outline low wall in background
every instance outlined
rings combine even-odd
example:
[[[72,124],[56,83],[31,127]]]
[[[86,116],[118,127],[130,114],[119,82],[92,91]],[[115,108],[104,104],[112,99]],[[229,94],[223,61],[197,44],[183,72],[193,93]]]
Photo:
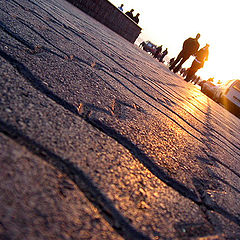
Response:
[[[109,1],[105,0],[66,0],[81,10],[106,26],[132,43],[134,43],[137,38],[141,32],[141,28],[138,25],[122,12],[111,3]]]

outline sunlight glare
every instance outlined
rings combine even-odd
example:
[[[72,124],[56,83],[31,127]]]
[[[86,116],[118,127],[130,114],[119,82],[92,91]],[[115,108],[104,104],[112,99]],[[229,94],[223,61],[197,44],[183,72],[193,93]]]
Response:
[[[109,0],[118,7],[123,2],[125,12],[133,8],[135,14],[140,12],[140,20],[139,24],[143,29],[140,38],[144,40],[149,40],[158,45],[163,45],[164,48],[168,48],[168,58],[176,57],[181,50],[183,42],[187,37],[194,37],[198,32],[202,35],[199,41],[201,49],[206,43],[210,44],[209,53],[209,59],[205,64],[204,68],[196,73],[204,79],[214,77],[214,82],[220,80],[223,82],[232,79],[240,79],[238,56],[240,55],[240,36],[237,25],[238,21],[239,1],[237,0],[220,1],[216,0],[203,0],[197,5],[190,0],[176,0],[160,2],[156,0],[150,0],[146,3],[145,1],[133,0],[129,1],[123,0]],[[189,60],[182,66],[187,68],[191,66],[192,58],[190,62]]]

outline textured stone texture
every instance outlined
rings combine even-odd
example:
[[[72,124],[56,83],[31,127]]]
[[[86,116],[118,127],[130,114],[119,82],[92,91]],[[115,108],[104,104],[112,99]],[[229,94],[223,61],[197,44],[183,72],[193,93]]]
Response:
[[[66,1],[26,0],[18,0],[4,1],[0,0],[1,11],[0,30],[1,34],[0,47],[0,160],[1,166],[0,173],[0,236],[4,239],[182,239],[238,239],[240,230],[239,224],[240,154],[239,119],[231,114],[201,93],[200,89],[169,71],[166,65],[160,63],[136,46],[132,44]]]

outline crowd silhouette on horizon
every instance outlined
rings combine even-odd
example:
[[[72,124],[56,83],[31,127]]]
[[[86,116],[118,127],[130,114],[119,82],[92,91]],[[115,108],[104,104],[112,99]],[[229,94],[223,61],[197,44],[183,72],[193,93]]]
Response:
[[[191,37],[187,38],[184,42],[181,50],[176,58],[171,58],[168,63],[169,67],[169,70],[175,73],[179,73],[183,76],[185,81],[195,81],[197,77],[196,76],[196,72],[200,69],[204,67],[205,61],[208,61],[209,49],[209,44],[207,44],[199,50],[200,45],[198,41],[201,36],[199,32],[195,37],[195,38]],[[163,45],[156,46],[149,41],[144,41],[140,43],[139,47],[142,47],[146,51],[150,53],[156,59],[163,63],[165,62],[164,59],[168,52],[168,47],[163,52]],[[139,18],[140,14],[138,12],[134,17],[134,10],[133,8],[130,10],[124,13],[137,24],[139,23]],[[189,68],[183,68],[182,65],[191,57],[189,56],[194,56],[195,58]],[[117,8],[123,12],[123,8],[124,4],[122,4]]]
[[[153,48],[149,47],[149,43],[151,45],[153,44],[148,41],[149,42],[144,42],[144,41],[140,43],[139,47],[140,47],[144,50],[148,52],[156,59],[163,63],[164,63],[164,58],[168,53],[168,48],[167,48],[163,51],[162,52],[163,48],[163,45],[161,45],[157,47],[153,51]]]
[[[125,15],[126,15],[131,19],[137,24],[139,23],[139,19],[140,13],[137,13],[135,16],[133,15],[134,9],[130,9],[132,10],[126,12]],[[123,10],[124,4],[121,4],[118,8],[119,10],[123,12]]]
[[[188,82],[191,81],[195,84],[199,82],[201,78],[196,76],[196,72],[200,69],[204,67],[205,60],[206,61],[208,61],[209,51],[209,44],[207,44],[199,50],[200,45],[198,41],[201,35],[198,33],[195,38],[190,37],[183,42],[182,50],[180,52],[176,58],[171,58],[169,62],[168,61],[169,69],[175,73],[180,72],[180,73],[184,78],[184,80]],[[139,47],[141,47],[146,51],[153,55],[153,57],[157,59],[161,62],[164,62],[164,57],[168,54],[168,50],[167,48],[162,52],[163,45],[157,46],[154,52],[148,47],[148,42],[144,42],[140,43]],[[184,63],[191,57],[189,56],[193,56],[195,57],[190,67],[186,69],[182,67],[183,63]]]
[[[139,19],[140,13],[137,13],[135,16],[133,15],[134,9],[130,9],[132,10],[126,12],[125,15],[126,15],[130,18],[137,24],[139,23]],[[123,3],[120,7],[122,6],[123,8]]]

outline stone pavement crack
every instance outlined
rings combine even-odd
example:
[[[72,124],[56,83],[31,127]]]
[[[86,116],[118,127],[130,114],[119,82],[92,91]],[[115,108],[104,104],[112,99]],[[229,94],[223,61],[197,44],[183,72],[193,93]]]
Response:
[[[0,21],[0,29],[1,29],[10,36],[22,44],[29,49],[30,49],[30,53],[33,54],[38,53],[36,46],[35,46],[24,39],[12,31]],[[49,49],[45,47],[41,47],[41,49],[63,59],[65,59],[64,57]],[[68,56],[65,52],[64,54]]]
[[[128,221],[114,206],[111,200],[106,197],[81,169],[76,166],[68,160],[64,159],[43,146],[27,136],[26,136],[19,130],[15,127],[6,123],[0,119],[0,131],[8,137],[12,139],[19,144],[27,148],[31,152],[39,157],[43,160],[57,169],[68,176],[85,195],[88,199],[99,211],[103,217],[107,220],[114,230],[126,239],[133,240],[146,240],[151,239],[142,233],[135,229]]]
[[[123,86],[129,91],[133,94],[152,107],[163,114],[175,123],[186,132],[201,143],[205,144],[205,139],[201,138],[199,138],[189,131],[184,127],[176,120],[168,115],[157,107],[139,95],[138,95],[117,78],[104,69],[100,69]],[[198,129],[188,122],[181,116],[172,110],[172,109],[165,105],[161,104],[163,106],[170,111],[184,122],[190,126],[190,127],[196,131],[201,135],[202,135],[202,132],[198,130]],[[159,102],[158,100],[149,94],[145,92],[142,88],[137,85],[132,81],[127,78],[121,74],[118,74],[126,80],[130,82],[141,91],[149,97],[157,102]],[[228,147],[231,151],[235,152],[234,149],[233,149],[219,139],[219,137],[215,136],[219,141]],[[224,150],[228,152],[229,154],[233,155],[229,150],[224,147]],[[231,142],[232,145],[238,149],[240,148]],[[216,144],[223,148],[223,146],[220,146],[219,143],[216,142]]]
[[[68,26],[65,24],[61,22],[59,22],[59,19],[58,19],[54,16],[48,11],[36,3],[29,0],[31,3],[39,7],[40,8],[50,16],[51,16],[51,18],[55,20],[55,23],[62,27],[63,27],[67,30],[74,34],[82,40],[88,44],[97,51],[99,51],[99,49],[93,44],[86,39],[80,34],[79,34],[78,30],[77,30],[70,26]],[[125,70],[128,73],[132,75],[133,75],[131,71],[122,65],[112,57],[105,53],[106,52],[101,51],[101,52],[103,55],[111,60],[117,65],[121,68]],[[73,15],[75,18],[80,19],[77,16]],[[89,51],[88,53],[92,55]],[[101,62],[105,65],[103,61]],[[95,58],[97,57],[93,55]],[[77,44],[76,41],[75,44]],[[18,4],[17,1],[16,3]],[[68,14],[70,14],[69,12]],[[104,44],[103,42],[102,44]]]
[[[164,88],[150,79],[145,80],[144,78],[143,80],[144,82],[159,94],[163,95],[165,97],[170,101],[172,101],[171,97],[172,98],[176,99],[177,101],[181,101],[181,99],[180,98],[175,96],[175,95],[170,93],[170,91]],[[179,108],[187,113],[197,121],[201,123],[202,125],[206,125],[205,124],[201,119],[197,117],[193,114],[192,113],[187,111],[186,108],[187,107],[183,107],[184,105],[182,102],[181,106],[179,103],[178,106]],[[213,128],[210,130],[219,135],[223,138],[229,143],[233,145],[236,149],[240,150],[240,149],[237,145],[232,142],[227,138],[221,132],[217,131]],[[156,87],[160,89],[166,93],[166,95],[165,95],[151,85],[151,84],[147,82],[149,81]],[[191,102],[189,102],[189,103],[200,111],[204,114],[205,114],[201,109]],[[177,94],[177,92],[171,89],[173,91]],[[163,104],[164,106],[166,105],[164,104]],[[219,137],[218,140],[220,140]]]
[[[167,175],[163,170],[154,164],[148,156],[133,143],[126,137],[117,132],[116,130],[106,125],[97,119],[92,119],[86,118],[85,120],[93,126],[106,134],[115,140],[127,149],[150,171],[158,178],[170,187],[177,191],[181,195],[191,200],[199,206],[201,210],[203,209],[215,211],[226,218],[240,226],[240,218],[230,213],[223,208],[217,205],[214,201],[213,204],[208,204],[206,200],[203,196],[204,195],[198,185],[195,186],[197,190],[198,194],[189,189],[181,183]],[[207,214],[203,211],[204,215]],[[200,195],[200,200],[199,198]],[[207,216],[206,217],[208,220]]]
[[[33,32],[40,37],[47,43],[51,46],[56,49],[64,55],[68,56],[68,54],[63,51],[55,45],[45,37],[39,32],[37,31],[32,27],[27,24],[21,19],[18,17],[17,20],[32,31]]]

